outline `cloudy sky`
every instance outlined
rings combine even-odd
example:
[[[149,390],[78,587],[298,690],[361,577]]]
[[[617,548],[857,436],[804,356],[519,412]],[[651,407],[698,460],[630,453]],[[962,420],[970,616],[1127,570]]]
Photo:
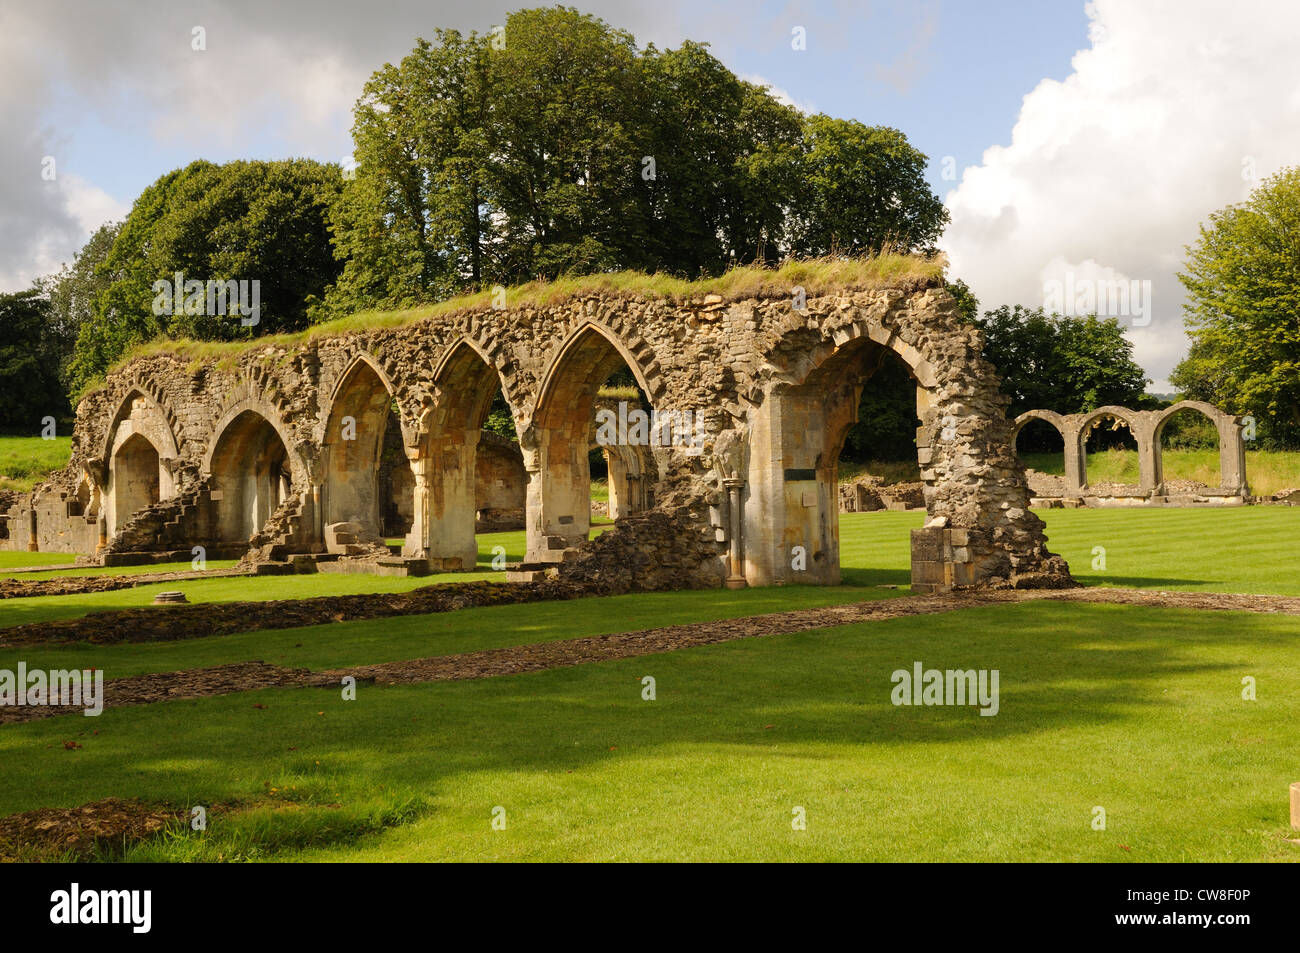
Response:
[[[577,5],[663,48],[689,38],[706,42],[736,73],[765,83],[801,108],[900,128],[930,159],[929,179],[954,218],[943,240],[955,276],[967,280],[986,308],[1005,303],[1043,304],[1045,288],[1082,287],[1098,279],[1150,283],[1151,299],[1124,320],[1157,391],[1185,350],[1177,267],[1207,213],[1246,196],[1254,180],[1300,161],[1300,70],[1296,70],[1300,4],[1291,0],[879,0],[856,2],[712,2],[708,0],[591,0]],[[524,0],[255,0],[0,0],[0,290],[18,290],[71,258],[95,226],[125,214],[137,194],[160,174],[192,160],[302,156],[341,162],[350,152],[350,110],[367,75],[440,26],[488,30]],[[806,34],[806,50],[791,48],[797,26]],[[206,49],[194,50],[194,28],[202,26]]]

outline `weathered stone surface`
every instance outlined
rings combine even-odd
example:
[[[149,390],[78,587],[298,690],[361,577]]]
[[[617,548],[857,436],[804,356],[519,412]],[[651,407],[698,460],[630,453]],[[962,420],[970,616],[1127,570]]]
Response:
[[[1175,414],[1190,410],[1204,415],[1215,427],[1218,435],[1220,459],[1220,486],[1210,492],[1216,495],[1248,497],[1250,492],[1246,477],[1243,417],[1224,412],[1210,404],[1198,401],[1181,401],[1159,411],[1137,411],[1113,405],[1107,405],[1085,413],[1062,415],[1049,410],[1031,410],[1019,415],[1013,425],[1011,439],[1013,448],[1021,430],[1033,420],[1046,422],[1059,432],[1064,442],[1064,478],[1030,472],[1031,492],[1037,497],[1126,496],[1158,497],[1166,494],[1196,491],[1164,479],[1161,437],[1166,424]],[[1090,434],[1099,426],[1107,422],[1128,427],[1138,445],[1139,483],[1132,487],[1110,484],[1089,485],[1086,469],[1086,445]]]
[[[402,554],[438,565],[475,564],[476,469],[483,421],[498,386],[513,412],[526,476],[527,563],[555,563],[561,576],[615,581],[615,589],[730,584],[833,583],[839,580],[837,459],[863,384],[887,349],[906,362],[916,383],[925,508],[968,536],[961,571],[953,570],[951,545],[942,554],[942,580],[928,585],[1016,586],[1022,579],[1068,585],[1068,567],[1046,549],[1041,521],[1027,510],[1029,495],[995,372],[980,356],[979,331],[960,322],[955,303],[942,288],[915,284],[813,296],[797,311],[789,297],[675,303],[659,298],[587,295],[546,307],[468,309],[414,322],[252,347],[232,359],[191,361],[165,353],[133,359],[78,406],[71,465],[8,511],[6,547],[106,553],[136,548],[237,547],[255,561],[326,550],[326,526],[356,521],[361,542],[379,540],[385,524],[377,488],[391,407],[411,472],[411,518]],[[625,363],[667,427],[668,440],[646,446],[624,441],[608,451],[615,527],[591,542],[588,455],[598,389]]]

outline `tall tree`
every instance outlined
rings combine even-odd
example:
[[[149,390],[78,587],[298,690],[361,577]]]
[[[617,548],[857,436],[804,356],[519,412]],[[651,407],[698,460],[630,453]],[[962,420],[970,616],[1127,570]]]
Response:
[[[342,185],[339,167],[306,160],[242,161],[221,165],[200,161],[162,176],[142,193],[93,271],[97,291],[89,314],[81,316],[75,352],[68,375],[74,391],[95,379],[134,344],[163,335],[184,336],[208,340],[229,340],[304,328],[310,323],[308,311],[336,278],[340,267],[331,250],[326,216]],[[178,272],[186,282],[246,282],[250,297],[257,281],[258,323],[243,323],[235,315],[208,313],[207,300],[196,310],[160,307],[159,281],[174,285]]]
[[[687,41],[675,50],[639,49],[630,34],[571,8],[558,7],[510,13],[501,32],[486,36],[439,31],[395,66],[386,65],[372,76],[355,112],[357,172],[331,216],[337,253],[347,264],[326,305],[330,314],[438,299],[463,289],[631,267],[694,277],[757,260],[773,262],[788,254],[863,253],[884,247],[929,248],[947,214],[923,183],[924,159],[899,132],[821,117],[805,118],[764,89],[736,77],[701,44]]]
[[[1148,382],[1142,368],[1132,359],[1133,346],[1115,318],[1048,316],[1039,308],[1031,310],[1018,305],[987,311],[977,323],[985,337],[983,356],[996,367],[1003,383],[1002,390],[1012,399],[1008,414],[1014,416],[1031,409],[1048,409],[1063,414],[1083,412],[1110,404],[1142,409],[1152,403],[1144,394]]]
[[[58,371],[67,343],[60,333],[60,329],[51,319],[49,299],[40,288],[0,295],[0,326],[5,330],[0,342],[0,429],[32,435],[40,432],[45,416],[61,419],[69,414],[70,408]]]
[[[1263,182],[1244,203],[1232,205],[1212,214],[1195,244],[1189,247],[1180,279],[1186,290],[1185,321],[1192,344],[1187,358],[1174,371],[1170,380],[1189,397],[1212,402],[1234,413],[1253,414],[1260,422],[1261,436],[1274,445],[1300,444],[1300,166],[1283,170]]]
[[[886,127],[869,127],[857,121],[814,115],[805,119],[804,154],[801,165],[803,186],[798,192],[792,251],[799,255],[870,254],[887,248],[906,251],[931,249],[950,218],[940,199],[932,193],[924,177],[926,156],[910,145],[902,132]]]

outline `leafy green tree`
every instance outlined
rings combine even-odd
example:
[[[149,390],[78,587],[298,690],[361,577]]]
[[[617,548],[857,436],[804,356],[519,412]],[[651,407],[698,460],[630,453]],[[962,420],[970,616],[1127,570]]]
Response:
[[[436,45],[423,40],[398,66],[385,65],[370,78],[354,111],[354,168],[330,214],[336,256],[344,262],[342,275],[325,302],[330,313],[346,313],[368,307],[402,307],[418,301],[446,297],[464,283],[476,286],[494,271],[484,260],[494,245],[486,207],[488,144],[487,137],[488,41],[479,35],[439,30]]]
[[[100,267],[110,252],[122,223],[114,222],[100,226],[77,254],[70,265],[65,263],[60,271],[41,280],[39,284],[49,302],[49,322],[51,331],[62,344],[60,351],[59,376],[66,384],[74,346],[82,328],[93,319],[96,300],[107,288],[111,282],[110,273]]]
[[[930,250],[950,218],[940,199],[932,193],[925,179],[926,156],[909,144],[903,133],[888,127],[869,127],[857,121],[816,115],[806,118],[804,131],[805,153],[801,162],[803,187],[796,197],[797,212],[792,251],[804,257],[830,254],[865,255],[885,249]]]
[[[860,399],[857,422],[851,427],[841,454],[843,459],[856,462],[916,460],[915,434],[918,423],[916,412],[916,383],[901,359],[887,355],[873,375],[865,382]]]
[[[1003,391],[1012,399],[1008,414],[1013,417],[1031,409],[1049,409],[1061,414],[1077,413],[1112,404],[1138,409],[1151,404],[1144,391],[1149,382],[1132,356],[1133,347],[1115,318],[1047,316],[1041,308],[1031,310],[1018,305],[987,311],[977,324],[985,335],[983,355],[999,370]],[[1050,448],[1028,445],[1031,450]]]
[[[43,418],[49,416],[59,420],[67,417],[71,410],[58,371],[68,342],[51,318],[50,301],[39,287],[21,292],[0,295],[0,326],[5,330],[0,342],[0,430],[31,435],[41,432]]]
[[[1188,247],[1183,271],[1179,276],[1187,292],[1184,318],[1192,344],[1188,356],[1175,370],[1170,380],[1190,398],[1209,401],[1231,412],[1255,415],[1265,444],[1293,446],[1300,442],[1300,166],[1284,170],[1264,181],[1245,202],[1213,212],[1195,244]]]
[[[822,117],[807,118],[732,73],[701,44],[687,41],[675,50],[639,49],[631,35],[570,7],[512,12],[500,34],[481,36],[440,30],[395,66],[386,65],[372,76],[356,106],[354,131],[357,174],[330,215],[337,253],[347,263],[320,316],[440,299],[464,289],[632,267],[694,277],[756,260],[773,262],[789,254],[862,253],[884,247],[929,248],[946,218],[943,206],[924,186],[924,158],[896,131]]]
[[[273,161],[240,161],[220,165],[199,161],[164,175],[143,191],[93,270],[96,292],[89,313],[80,317],[76,346],[68,377],[74,391],[94,380],[134,344],[164,335],[213,340],[230,340],[305,328],[310,322],[307,312],[337,277],[340,265],[332,253],[326,215],[342,187],[339,167],[306,160]],[[158,306],[160,280],[173,285],[178,272],[184,281],[215,282],[235,281],[258,282],[259,321],[245,326],[236,315],[206,314],[206,304],[199,314]],[[101,257],[98,245],[91,257]]]
[[[1062,414],[1082,412],[1111,403],[1131,407],[1143,406],[1147,380],[1141,367],[1132,358],[1133,347],[1115,318],[1047,316],[1041,308],[1031,310],[1019,305],[987,311],[978,324],[985,336],[984,355],[999,371],[1005,392],[1011,399],[1010,414],[1014,416],[1031,409],[1050,409]]]

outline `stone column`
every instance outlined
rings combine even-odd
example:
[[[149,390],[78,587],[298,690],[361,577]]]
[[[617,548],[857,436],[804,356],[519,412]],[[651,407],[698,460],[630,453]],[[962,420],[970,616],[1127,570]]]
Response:
[[[1078,420],[1067,418],[1063,423],[1062,433],[1064,446],[1064,473],[1067,493],[1081,496],[1086,485],[1085,455],[1082,438]]]
[[[1219,438],[1221,487],[1224,491],[1243,496],[1249,495],[1250,491],[1246,475],[1244,441],[1242,437],[1242,424],[1239,415],[1216,420],[1216,427]]]
[[[741,495],[746,482],[742,479],[725,479],[723,483],[728,492],[729,510],[729,547],[728,574],[725,584],[727,589],[742,589],[748,587],[744,573],[743,556],[743,513]]]
[[[1138,448],[1139,464],[1139,484],[1142,491],[1155,495],[1163,492],[1163,476],[1161,463],[1158,459],[1157,436],[1155,432],[1154,419],[1159,415],[1149,412],[1139,412],[1134,414],[1129,426]]]
[[[33,498],[32,507],[28,512],[29,533],[28,550],[32,552],[39,552],[39,547],[37,523],[37,514],[35,506],[35,499]]]
[[[402,555],[409,557],[424,557],[428,555],[429,502],[430,489],[428,475],[428,461],[417,448],[406,448],[414,480],[412,529],[406,538]]]

